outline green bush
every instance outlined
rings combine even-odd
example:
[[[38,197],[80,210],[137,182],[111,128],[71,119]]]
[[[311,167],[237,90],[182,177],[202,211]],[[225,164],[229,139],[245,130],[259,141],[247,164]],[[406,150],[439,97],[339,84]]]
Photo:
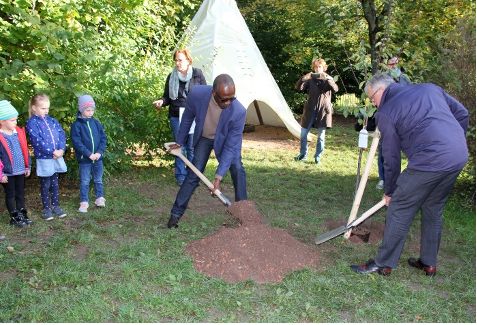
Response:
[[[467,134],[467,140],[469,152],[469,161],[460,176],[456,186],[470,205],[475,206],[476,186],[476,180],[475,176],[476,166],[476,70],[476,18],[474,14],[459,19],[454,31],[441,37],[440,42],[440,53],[433,64],[433,70],[427,77],[429,81],[439,85],[448,93],[454,97],[459,101],[468,109],[470,119],[469,128]]]
[[[35,93],[44,92],[50,97],[51,105],[50,115],[58,120],[68,134],[77,112],[77,98],[86,93],[93,95],[97,105],[96,117],[102,122],[108,138],[105,167],[109,170],[129,168],[128,162],[139,147],[149,160],[172,136],[164,109],[159,111],[152,105],[152,101],[162,96],[164,80],[173,67],[172,53],[198,1],[161,0],[152,2],[109,0],[47,1],[29,2],[20,0],[2,2],[0,32],[0,99],[10,100],[20,113],[20,125],[24,125],[28,117],[28,101]],[[76,169],[74,155],[68,138],[67,162],[73,175]]]

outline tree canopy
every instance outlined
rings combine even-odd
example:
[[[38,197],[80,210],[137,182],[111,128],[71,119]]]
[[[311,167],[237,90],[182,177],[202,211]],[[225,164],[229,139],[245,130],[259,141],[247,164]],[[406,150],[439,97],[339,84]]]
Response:
[[[8,99],[19,111],[24,124],[27,118],[28,99],[38,92],[45,92],[51,99],[51,113],[68,131],[77,110],[77,97],[85,93],[91,94],[98,103],[97,114],[107,131],[109,169],[124,168],[133,153],[140,147],[147,158],[152,158],[171,135],[165,110],[157,110],[150,103],[162,95],[165,79],[173,68],[172,53],[202,0],[75,0],[2,0],[0,32],[0,99]],[[335,77],[340,87],[338,95],[349,94],[360,98],[361,104],[340,107],[344,114],[370,113],[374,109],[362,92],[363,84],[375,73],[385,68],[383,63],[394,53],[399,54],[401,67],[413,82],[433,82],[439,84],[473,111],[470,132],[475,139],[475,1],[445,0],[360,0],[352,1],[330,0],[238,0],[238,5],[258,46],[289,105],[296,114],[301,113],[305,97],[293,91],[295,83],[302,74],[310,71],[312,58],[321,57],[327,61],[329,74]],[[461,41],[467,37],[474,41]]]

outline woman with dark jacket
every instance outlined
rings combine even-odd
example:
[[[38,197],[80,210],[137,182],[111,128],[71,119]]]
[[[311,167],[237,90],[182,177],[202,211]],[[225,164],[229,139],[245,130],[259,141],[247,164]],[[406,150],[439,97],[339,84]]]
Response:
[[[165,106],[169,106],[169,112],[168,116],[175,141],[179,130],[180,122],[180,118],[186,105],[187,96],[191,89],[196,85],[206,85],[205,77],[200,69],[192,67],[192,58],[190,52],[186,49],[176,50],[174,54],[175,67],[170,75],[167,77],[163,97],[152,103],[158,108]],[[175,175],[178,185],[182,185],[186,175],[185,164],[179,157],[175,157]],[[190,130],[186,145],[181,149],[183,155],[187,155],[189,161],[193,161],[193,149],[192,142],[195,122]]]
[[[296,91],[307,93],[308,97],[307,101],[304,107],[301,122],[300,154],[293,159],[296,161],[305,161],[307,157],[308,146],[307,141],[307,136],[311,128],[313,127],[318,129],[318,139],[316,147],[315,160],[315,164],[320,164],[321,155],[325,146],[325,135],[326,129],[332,127],[332,106],[331,99],[332,93],[338,91],[338,87],[331,76],[325,73],[327,66],[325,61],[322,58],[313,60],[312,67],[315,73],[309,73],[303,76],[296,82]]]

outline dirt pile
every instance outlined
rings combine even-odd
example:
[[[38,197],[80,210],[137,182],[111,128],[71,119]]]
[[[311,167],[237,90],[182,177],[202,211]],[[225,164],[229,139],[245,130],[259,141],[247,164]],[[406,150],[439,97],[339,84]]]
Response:
[[[301,269],[307,266],[317,267],[320,257],[317,251],[313,251],[298,241],[281,229],[264,225],[261,214],[257,211],[253,202],[249,201],[241,201],[234,204],[227,209],[231,214],[239,219],[239,226],[235,228],[224,228],[206,238],[188,243],[185,248],[186,252],[192,257],[197,271],[211,277],[218,277],[230,284],[252,279],[258,283],[279,282],[290,272]]]

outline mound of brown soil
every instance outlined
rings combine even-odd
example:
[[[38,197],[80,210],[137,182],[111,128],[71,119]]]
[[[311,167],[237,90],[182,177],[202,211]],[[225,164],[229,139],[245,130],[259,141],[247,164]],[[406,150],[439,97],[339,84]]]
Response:
[[[316,266],[320,258],[317,251],[312,251],[306,246],[296,240],[282,229],[270,227],[263,224],[261,214],[257,211],[252,201],[239,201],[228,208],[229,212],[239,219],[239,228],[224,228],[206,238],[188,243],[185,248],[186,252],[193,258],[196,270],[208,276],[221,278],[228,283],[235,283],[251,279],[258,283],[277,282],[281,281],[285,275],[295,270],[301,269],[307,266]]]

